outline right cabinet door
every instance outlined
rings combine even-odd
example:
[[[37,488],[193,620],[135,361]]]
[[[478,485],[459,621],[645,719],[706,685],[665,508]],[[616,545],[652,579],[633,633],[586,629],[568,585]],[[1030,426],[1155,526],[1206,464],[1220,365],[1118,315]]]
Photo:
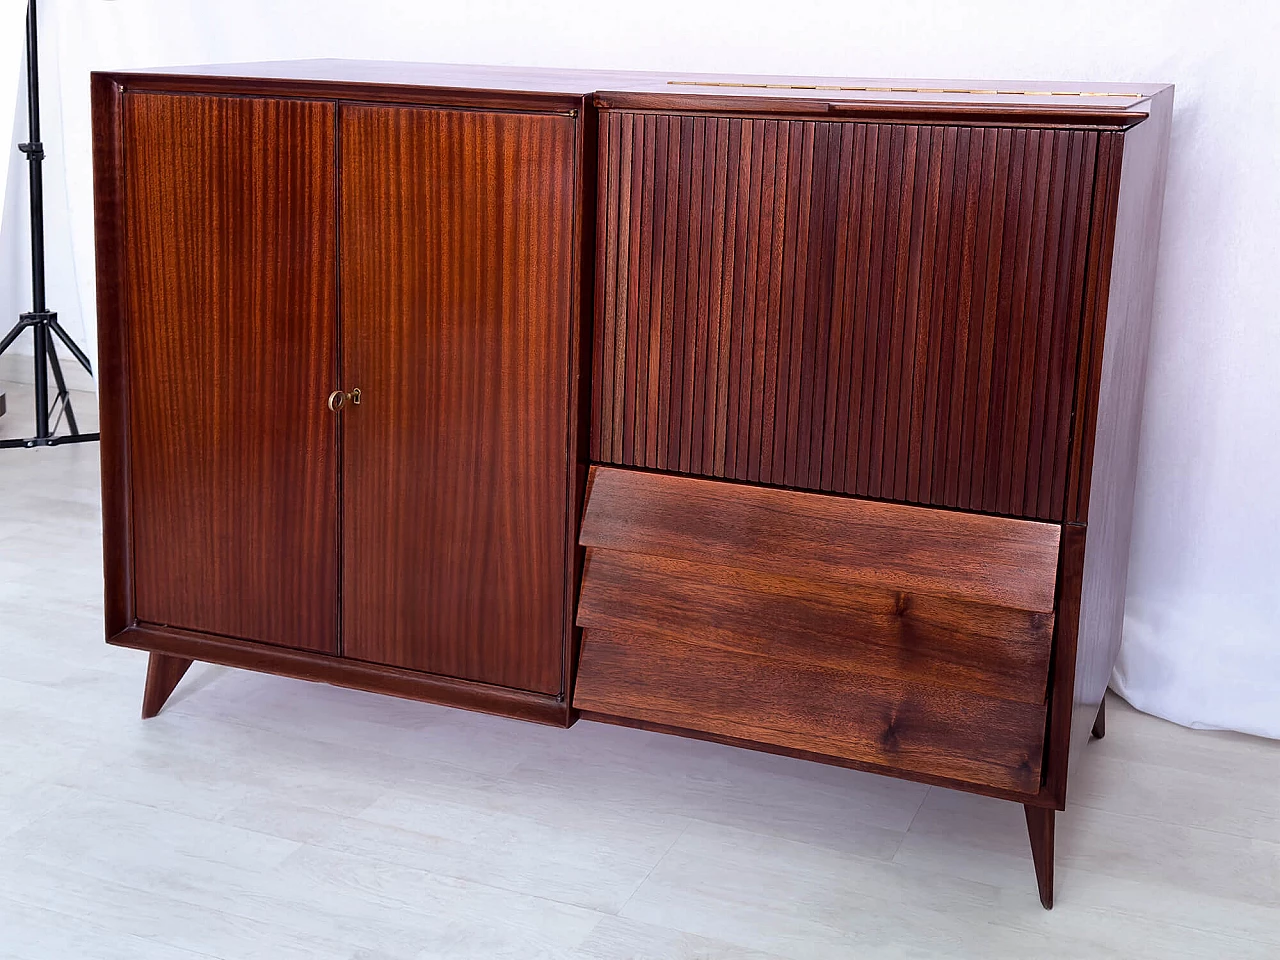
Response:
[[[1108,134],[1082,130],[718,117],[609,111],[601,116],[592,460],[608,463],[1050,520],[1064,517],[1096,171]]]
[[[361,393],[342,413],[342,653],[348,657],[548,694],[561,692],[566,615],[569,403],[576,120],[566,115],[353,105],[340,107],[342,364],[344,389]]]

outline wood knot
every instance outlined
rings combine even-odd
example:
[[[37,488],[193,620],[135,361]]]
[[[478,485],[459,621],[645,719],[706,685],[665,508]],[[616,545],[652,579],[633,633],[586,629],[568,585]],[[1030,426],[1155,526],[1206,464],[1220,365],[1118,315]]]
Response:
[[[891,717],[887,723],[884,730],[879,738],[880,745],[887,751],[896,750],[898,746],[898,723],[896,717]]]

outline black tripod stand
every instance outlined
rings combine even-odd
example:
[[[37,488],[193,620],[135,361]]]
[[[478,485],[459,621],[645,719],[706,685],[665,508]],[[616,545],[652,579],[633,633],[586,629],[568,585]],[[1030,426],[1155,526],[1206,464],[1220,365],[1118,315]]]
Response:
[[[36,0],[29,0],[26,27],[27,90],[29,118],[29,142],[18,145],[29,162],[32,281],[32,311],[20,315],[18,322],[0,342],[0,355],[9,348],[23,330],[31,328],[34,339],[35,436],[24,439],[0,440],[0,448],[45,446],[99,440],[99,434],[79,432],[55,346],[55,337],[60,340],[86,371],[92,374],[89,358],[74,342],[58,322],[56,313],[48,310],[46,304],[42,164],[45,155],[40,138]],[[58,418],[51,424],[48,378],[51,371],[57,390],[55,401]],[[63,436],[54,436],[64,414],[71,434]]]

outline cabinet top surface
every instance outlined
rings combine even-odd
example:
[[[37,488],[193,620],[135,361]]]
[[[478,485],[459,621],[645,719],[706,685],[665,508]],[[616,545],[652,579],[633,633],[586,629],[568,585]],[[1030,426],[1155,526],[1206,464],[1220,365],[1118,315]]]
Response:
[[[637,95],[647,97],[649,106],[661,103],[656,98],[671,98],[670,106],[691,105],[689,98],[714,99],[722,103],[735,100],[822,101],[835,103],[968,108],[1031,108],[1039,110],[1145,112],[1147,102],[1170,85],[1146,83],[1083,83],[1056,81],[985,81],[922,79],[831,78],[695,73],[680,73],[416,63],[329,59],[226,64],[157,68],[114,74],[128,86],[127,77],[146,77],[152,84],[158,76],[421,87],[587,96],[595,94],[600,102],[621,104]]]

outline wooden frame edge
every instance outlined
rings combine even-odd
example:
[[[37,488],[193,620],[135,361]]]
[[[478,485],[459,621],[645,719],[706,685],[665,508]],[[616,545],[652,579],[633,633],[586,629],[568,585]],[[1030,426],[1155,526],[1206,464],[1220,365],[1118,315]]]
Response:
[[[140,92],[245,97],[289,98],[408,105],[564,113],[580,109],[584,99],[580,94],[426,86],[353,81],[199,75],[162,73],[94,72],[93,79],[104,78],[124,90]]]
[[[585,551],[578,545],[578,533],[584,509],[589,461],[592,399],[593,339],[596,320],[595,248],[598,114],[588,97],[582,97],[577,119],[572,289],[574,300],[570,322],[571,335],[570,392],[567,463],[569,483],[566,512],[564,640],[561,692],[569,723],[577,719],[571,703],[582,632],[576,623],[576,611]]]
[[[1124,136],[1113,133],[1100,136],[1095,171],[1095,191],[1089,227],[1083,310],[1077,354],[1077,373],[1068,456],[1065,502],[1061,505],[1063,520],[1084,523],[1088,518],[1088,507],[1108,311],[1115,250],[1120,183],[1125,143]]]
[[[1045,753],[1042,763],[1042,795],[1057,810],[1065,809],[1069,761],[1072,748],[1074,717],[1077,710],[1075,687],[1081,601],[1087,528],[1083,524],[1063,523],[1061,536],[1054,633],[1050,667],[1050,686],[1052,693],[1046,720]]]
[[[135,618],[132,573],[132,527],[129,465],[127,344],[125,317],[124,263],[125,197],[123,142],[123,88],[111,75],[95,73],[91,79],[92,151],[94,187],[95,259],[98,340],[97,377],[99,397],[105,632],[108,638],[131,626]]]
[[[1025,793],[880,765],[874,763],[847,759],[669,725],[580,709],[577,714],[580,719],[709,742],[834,766],[976,794],[1036,807],[1056,808],[1053,798],[1047,795],[1042,788],[1036,793]]]
[[[501,688],[475,682],[431,675],[313,652],[273,646],[139,623],[114,634],[106,641],[113,645],[205,662],[410,699],[560,727],[570,726],[572,719],[564,703],[551,696]]]
[[[1083,106],[1075,107],[1052,107],[1009,104],[972,104],[937,102],[902,102],[842,101],[837,99],[799,98],[632,91],[599,91],[591,95],[592,102],[600,109],[651,112],[755,116],[785,115],[814,119],[913,123],[961,123],[967,126],[978,125],[1090,128],[1117,130],[1129,128],[1147,119],[1149,113],[1131,109],[1122,110]]]

